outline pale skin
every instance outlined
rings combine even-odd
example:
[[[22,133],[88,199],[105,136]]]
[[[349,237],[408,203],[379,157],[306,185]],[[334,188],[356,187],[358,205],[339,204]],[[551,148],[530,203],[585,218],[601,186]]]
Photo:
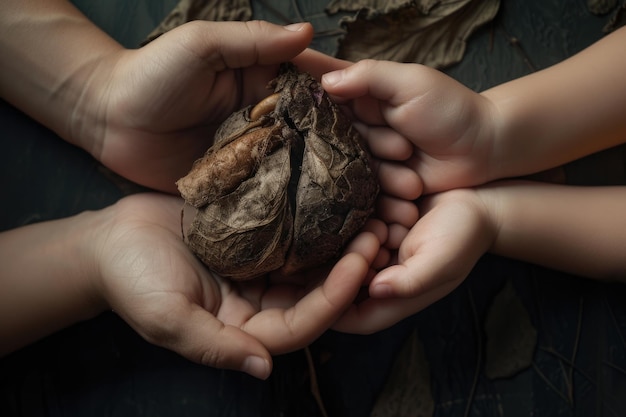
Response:
[[[372,221],[353,241],[336,265],[308,273],[310,285],[278,284],[268,279],[235,285],[208,272],[185,247],[180,237],[180,197],[162,194],[141,194],[125,198],[105,209],[15,229],[0,234],[0,355],[8,354],[53,332],[112,309],[148,341],[175,351],[195,362],[215,367],[241,370],[259,378],[267,378],[272,370],[272,356],[304,347],[329,328],[351,304],[362,285],[373,276],[373,268],[389,261],[381,244],[387,240],[388,229],[384,221]],[[211,143],[213,131],[231,112],[268,96],[267,82],[275,76],[279,63],[291,59],[317,76],[335,61],[305,49],[313,36],[310,24],[283,27],[261,22],[192,22],[160,37],[147,46],[136,50],[126,50],[92,24],[66,0],[1,0],[0,21],[0,93],[2,97],[124,177],[153,189],[175,193],[175,183]],[[416,210],[409,208],[399,221],[406,228],[417,220]],[[406,208],[397,197],[381,198],[382,206]],[[403,194],[392,185],[386,194]]]
[[[344,257],[331,269],[325,268],[307,273],[308,286],[290,284],[268,285],[266,279],[236,284],[212,274],[193,255],[180,238],[180,212],[182,201],[174,196],[147,193],[130,196],[103,210],[83,213],[73,217],[26,226],[0,234],[0,354],[5,354],[71,324],[94,317],[102,312],[112,309],[148,341],[172,350],[195,362],[215,367],[240,370],[260,378],[267,378],[272,370],[272,356],[305,347],[331,326],[352,302],[364,281],[373,272],[369,269],[379,253],[380,241],[384,241],[386,229],[381,222],[373,222],[348,247]]]
[[[246,105],[256,103],[269,94],[266,84],[275,77],[278,65],[299,55],[299,63],[313,74],[326,59],[320,54],[305,50],[313,35],[312,26],[306,23],[283,27],[260,22],[192,22],[168,33],[143,48],[125,49],[97,27],[66,0],[0,0],[0,53],[3,57],[0,67],[0,96],[55,132],[63,139],[84,149],[112,170],[137,183],[157,190],[176,193],[175,181],[186,174],[191,164],[205,152],[212,140],[215,129],[228,115]]]
[[[617,32],[582,53],[550,69],[477,94],[436,71],[419,66],[367,61],[352,65],[304,50],[312,34],[309,24],[285,28],[260,23],[187,24],[139,50],[125,50],[92,25],[66,1],[3,0],[0,18],[0,75],[0,92],[4,98],[123,176],[154,189],[175,192],[173,184],[208,145],[216,125],[233,110],[267,96],[265,84],[274,75],[278,62],[291,59],[315,75],[344,68],[324,78],[324,88],[350,109],[378,161],[377,168],[383,192],[377,211],[379,219],[359,235],[332,271],[317,271],[322,284],[312,288],[244,285],[235,286],[207,273],[180,245],[177,198],[153,195],[132,196],[109,208],[61,220],[21,228],[0,235],[2,317],[23,317],[23,321],[0,321],[0,353],[6,353],[68,325],[112,308],[147,339],[206,365],[242,370],[264,379],[271,370],[271,355],[296,349],[309,343],[343,314],[334,327],[348,332],[368,333],[380,330],[442,298],[460,284],[476,261],[486,251],[599,278],[622,276],[625,268],[615,248],[624,247],[622,187],[590,189],[497,180],[538,172],[622,142],[626,127],[621,109],[626,108],[626,87],[622,76],[624,29]],[[369,284],[370,298],[357,305],[350,304],[363,281]],[[148,268],[167,247],[169,263],[157,272]],[[128,282],[151,284],[138,294],[125,287]],[[69,250],[82,260],[70,265],[62,261]],[[422,195],[420,222],[413,200]],[[397,258],[389,259],[388,250],[397,251]],[[168,310],[151,310],[162,303]]]
[[[291,59],[301,68],[319,78],[323,72],[349,64],[306,49],[313,36],[312,26],[306,23],[281,27],[262,22],[191,22],[164,35],[145,47],[135,50],[125,49],[98,28],[66,0],[0,0],[0,54],[4,57],[0,64],[0,96],[58,134],[61,138],[84,149],[109,168],[132,181],[156,190],[177,193],[175,182],[187,173],[191,164],[203,154],[211,143],[215,129],[228,115],[246,105],[258,103],[269,94],[267,83],[275,76],[279,63]],[[390,184],[393,194],[403,194],[394,184]]]
[[[540,172],[626,141],[626,79],[623,75],[626,62],[622,47],[626,41],[626,28],[622,28],[569,59],[550,68],[490,89],[478,94],[439,72],[419,65],[366,61],[324,75],[322,81],[325,89],[348,108],[381,164],[395,167],[394,176],[381,177],[381,183],[400,181],[417,173],[422,183],[414,191],[426,195],[419,202],[421,218],[411,229],[390,229],[389,247],[398,249],[397,263],[378,272],[369,285],[370,298],[350,310],[335,326],[339,330],[360,333],[370,333],[387,327],[444,297],[464,280],[481,255],[489,252],[596,279],[626,279],[626,258],[622,250],[626,245],[626,187],[599,187],[589,188],[505,180]]]

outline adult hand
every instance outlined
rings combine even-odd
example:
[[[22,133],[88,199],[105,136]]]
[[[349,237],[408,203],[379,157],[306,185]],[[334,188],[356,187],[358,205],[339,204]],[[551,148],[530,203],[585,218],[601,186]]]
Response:
[[[329,328],[352,303],[364,282],[373,272],[370,267],[378,255],[381,242],[386,239],[386,228],[379,222],[372,222],[348,247],[345,254],[332,269],[322,269],[308,272],[305,281],[313,284],[305,286],[287,283],[271,283],[269,279],[235,283],[210,273],[185,246],[180,234],[180,211],[183,201],[173,196],[154,194],[139,194],[127,197],[99,213],[100,223],[94,230],[93,244],[98,274],[96,287],[108,305],[148,341],[177,352],[195,362],[221,368],[238,369],[260,378],[266,378],[271,372],[271,356],[299,349],[307,345]]]
[[[284,27],[258,21],[246,22],[212,22],[196,21],[181,26],[163,35],[144,47],[134,50],[121,49],[104,57],[95,68],[85,91],[76,105],[76,113],[91,115],[72,119],[72,140],[87,150],[105,165],[117,173],[142,185],[169,192],[176,192],[175,181],[186,174],[194,160],[201,156],[211,144],[216,127],[234,111],[246,105],[255,103],[270,93],[266,85],[276,75],[278,64],[293,58],[305,49],[312,37],[312,28],[308,23]]]

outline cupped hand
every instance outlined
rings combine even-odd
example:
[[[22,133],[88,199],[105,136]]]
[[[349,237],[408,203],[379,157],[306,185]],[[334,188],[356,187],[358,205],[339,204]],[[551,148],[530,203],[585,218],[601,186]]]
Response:
[[[386,160],[399,162],[420,176],[425,194],[456,188],[481,184],[491,179],[490,157],[493,145],[492,140],[496,130],[491,102],[437,70],[420,65],[368,60],[364,60],[346,68],[325,74],[322,78],[322,85],[337,101],[349,107],[353,117],[375,156]]]
[[[299,349],[307,345],[329,328],[352,303],[363,284],[373,272],[370,267],[378,255],[381,242],[386,239],[386,228],[379,221],[356,237],[333,268],[308,272],[307,281],[312,283],[306,287],[293,284],[271,284],[269,279],[238,283],[223,279],[207,270],[188,249],[181,238],[181,217],[182,200],[173,196],[146,193],[127,197],[101,212],[101,226],[95,230],[93,244],[98,273],[96,287],[108,305],[148,341],[174,351],[193,361],[214,367],[240,370],[260,378],[269,376],[272,365],[271,356]]]
[[[308,23],[283,27],[260,21],[242,22],[217,22],[195,21],[183,25],[161,36],[145,46],[135,50],[121,50],[105,57],[94,72],[79,105],[91,108],[95,121],[77,121],[73,131],[78,137],[77,142],[104,164],[119,174],[142,185],[167,192],[176,192],[175,181],[186,174],[194,160],[200,157],[211,144],[216,127],[234,111],[246,105],[255,103],[270,93],[266,84],[276,76],[278,65],[295,57],[305,49],[312,37],[312,28]]]
[[[350,308],[334,326],[336,330],[353,333],[371,333],[384,329],[421,310],[453,291],[468,275],[480,257],[489,250],[496,236],[496,228],[492,213],[476,190],[468,189],[458,189],[423,198],[420,203],[421,217],[409,232],[400,238],[397,263],[382,269],[372,280],[369,287],[369,297]]]

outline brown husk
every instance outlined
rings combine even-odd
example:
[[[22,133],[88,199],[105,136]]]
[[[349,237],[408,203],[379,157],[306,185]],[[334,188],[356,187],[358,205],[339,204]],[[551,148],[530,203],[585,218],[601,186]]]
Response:
[[[199,209],[186,237],[188,245],[207,266],[222,275],[238,280],[250,279],[274,271],[286,276],[317,266],[337,257],[347,243],[364,224],[372,211],[379,188],[360,137],[349,120],[329,98],[316,80],[289,64],[284,64],[278,77],[271,85],[280,96],[274,110],[255,121],[250,119],[251,106],[233,114],[218,130],[214,145],[177,184],[184,199]]]

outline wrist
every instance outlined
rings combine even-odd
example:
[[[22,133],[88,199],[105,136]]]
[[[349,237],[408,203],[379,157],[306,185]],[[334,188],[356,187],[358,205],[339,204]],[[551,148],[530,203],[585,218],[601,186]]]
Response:
[[[623,253],[623,244],[626,239],[623,226],[623,214],[626,208],[626,190],[622,187],[582,187],[559,185],[528,181],[502,181],[485,187],[480,191],[481,197],[489,209],[496,233],[490,252],[500,255],[587,277],[609,279],[624,279],[626,268]]]
[[[480,96],[482,100],[480,139],[482,141],[486,156],[482,168],[485,174],[485,180],[482,184],[508,177],[508,166],[512,163],[505,158],[506,150],[502,146],[507,144],[503,139],[506,129],[504,115],[498,101],[493,99],[489,94],[481,93]]]
[[[103,209],[99,211],[86,211],[68,219],[68,223],[65,229],[65,237],[60,256],[70,261],[67,262],[69,270],[67,274],[69,288],[75,289],[77,320],[87,320],[109,309],[107,302],[102,295],[100,280],[100,272],[98,242],[100,236],[106,233],[106,214]]]
[[[497,239],[499,228],[499,205],[498,196],[488,185],[479,187],[456,189],[437,194],[431,198],[426,198],[427,204],[420,207],[420,214],[423,218],[432,210],[441,208],[444,217],[448,219],[444,228],[439,228],[438,232],[447,235],[461,236],[461,241],[466,242],[467,246],[455,257],[463,262],[474,262],[483,254],[493,247]],[[468,258],[464,260],[460,258]]]
[[[103,139],[105,135],[107,126],[107,109],[111,93],[110,87],[113,71],[121,57],[127,50],[120,46],[107,51],[103,51],[81,67],[74,75],[71,81],[74,97],[70,111],[66,112],[66,133],[62,136],[69,142],[81,148],[99,160],[102,148]]]
[[[49,0],[45,2],[18,0],[9,0],[3,4],[3,12],[0,16],[0,52],[3,58],[0,64],[0,71],[4,75],[0,79],[0,95],[9,102],[71,143],[84,147],[86,140],[83,135],[90,136],[88,127],[94,120],[91,115],[97,107],[98,95],[105,92],[94,85],[99,82],[98,65],[123,47],[97,27],[69,2],[65,0]]]
[[[488,184],[475,188],[475,194],[476,200],[475,205],[479,208],[478,210],[483,227],[486,245],[485,250],[491,253],[497,245],[501,231],[503,198],[502,194],[498,192],[498,187],[492,184]]]
[[[106,305],[97,291],[94,259],[90,247],[90,239],[94,213],[84,213],[73,217],[39,223],[0,233],[0,308],[0,355],[5,354],[63,328],[78,322],[90,319],[106,309]]]

